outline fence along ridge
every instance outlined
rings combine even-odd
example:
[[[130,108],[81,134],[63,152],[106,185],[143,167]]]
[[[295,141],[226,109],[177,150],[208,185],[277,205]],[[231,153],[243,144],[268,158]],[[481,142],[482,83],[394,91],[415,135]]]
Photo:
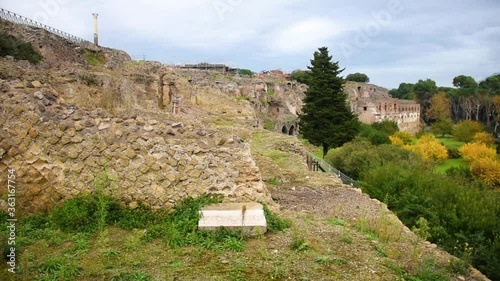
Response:
[[[91,42],[82,38],[73,35],[55,28],[51,27],[47,25],[25,17],[15,13],[2,8],[0,8],[0,19],[8,21],[13,23],[25,25],[37,28],[43,29],[49,32],[65,39],[82,47],[90,49],[95,49],[97,46]]]
[[[356,181],[351,178],[343,173],[339,170],[335,168],[331,165],[322,159],[320,159],[310,152],[307,152],[309,156],[310,157],[316,161],[321,168],[321,169],[327,173],[335,174],[341,179],[344,184],[347,184],[357,188],[359,188],[359,186],[356,182]]]

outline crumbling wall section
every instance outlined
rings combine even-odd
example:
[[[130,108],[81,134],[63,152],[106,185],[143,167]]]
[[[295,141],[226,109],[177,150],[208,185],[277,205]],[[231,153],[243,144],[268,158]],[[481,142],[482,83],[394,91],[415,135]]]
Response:
[[[260,171],[252,158],[249,145],[227,135],[188,124],[138,116],[107,116],[100,111],[85,111],[66,104],[44,89],[34,88],[16,90],[10,82],[0,80],[4,92],[0,93],[0,171],[5,175],[0,177],[0,186],[7,186],[5,172],[9,169],[15,169],[17,177],[17,197],[21,211],[30,213],[50,209],[63,200],[94,191],[94,179],[106,166],[110,177],[116,179],[116,189],[110,191],[115,196],[131,207],[137,206],[138,202],[143,202],[155,209],[162,208],[168,209],[187,197],[194,197],[204,194],[222,194],[227,202],[256,201],[271,202],[270,195],[261,179]],[[6,208],[5,194],[6,189],[0,189],[0,207]]]

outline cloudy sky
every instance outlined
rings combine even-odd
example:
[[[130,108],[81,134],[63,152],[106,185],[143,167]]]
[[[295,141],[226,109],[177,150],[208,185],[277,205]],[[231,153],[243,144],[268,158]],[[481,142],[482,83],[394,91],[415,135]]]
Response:
[[[225,63],[235,67],[247,68],[257,72],[272,69],[280,69],[287,71],[306,68],[318,47],[327,46],[334,60],[347,69],[343,73],[365,72],[374,84],[390,88],[396,87],[402,82],[414,83],[421,79],[431,78],[442,86],[450,86],[454,76],[465,74],[480,80],[500,71],[500,0],[362,0],[354,1],[322,0],[163,0],[108,0],[104,1],[90,0],[81,1],[59,0],[0,0],[0,7],[33,19],[91,41],[93,37],[92,12],[99,13],[99,41],[101,45],[125,50],[135,59],[155,60],[171,64],[195,63],[205,61],[215,63]]]

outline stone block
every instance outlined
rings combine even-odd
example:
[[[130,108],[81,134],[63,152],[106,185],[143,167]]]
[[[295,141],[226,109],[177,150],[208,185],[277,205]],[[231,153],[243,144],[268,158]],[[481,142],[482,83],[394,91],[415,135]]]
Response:
[[[34,139],[34,138],[38,137],[39,133],[36,129],[32,128],[30,128],[28,132],[29,136]]]
[[[198,228],[201,230],[215,230],[221,227],[232,229],[242,230],[245,235],[254,236],[264,234],[267,230],[267,224],[262,205],[258,203],[221,203],[203,207],[200,212],[200,219],[198,223]]]
[[[31,86],[35,88],[41,88],[43,86],[40,81],[36,80],[31,82]]]

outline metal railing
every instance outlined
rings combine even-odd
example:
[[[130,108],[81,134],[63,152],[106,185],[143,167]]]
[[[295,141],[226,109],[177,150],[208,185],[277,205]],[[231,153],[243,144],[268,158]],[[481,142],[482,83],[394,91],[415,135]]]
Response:
[[[317,158],[314,154],[308,152],[307,158],[308,165],[311,170],[315,170],[317,171],[319,169],[324,172],[332,174],[335,174],[341,179],[344,184],[350,185],[354,187],[359,188],[359,186],[356,181],[351,178],[332,166],[328,163],[322,159]]]
[[[73,43],[85,48],[92,49],[98,48],[97,46],[91,42],[79,37],[73,35],[55,28],[48,26],[44,24],[27,18],[10,11],[0,8],[0,19],[8,21],[13,23],[20,24],[42,29],[61,37]]]

